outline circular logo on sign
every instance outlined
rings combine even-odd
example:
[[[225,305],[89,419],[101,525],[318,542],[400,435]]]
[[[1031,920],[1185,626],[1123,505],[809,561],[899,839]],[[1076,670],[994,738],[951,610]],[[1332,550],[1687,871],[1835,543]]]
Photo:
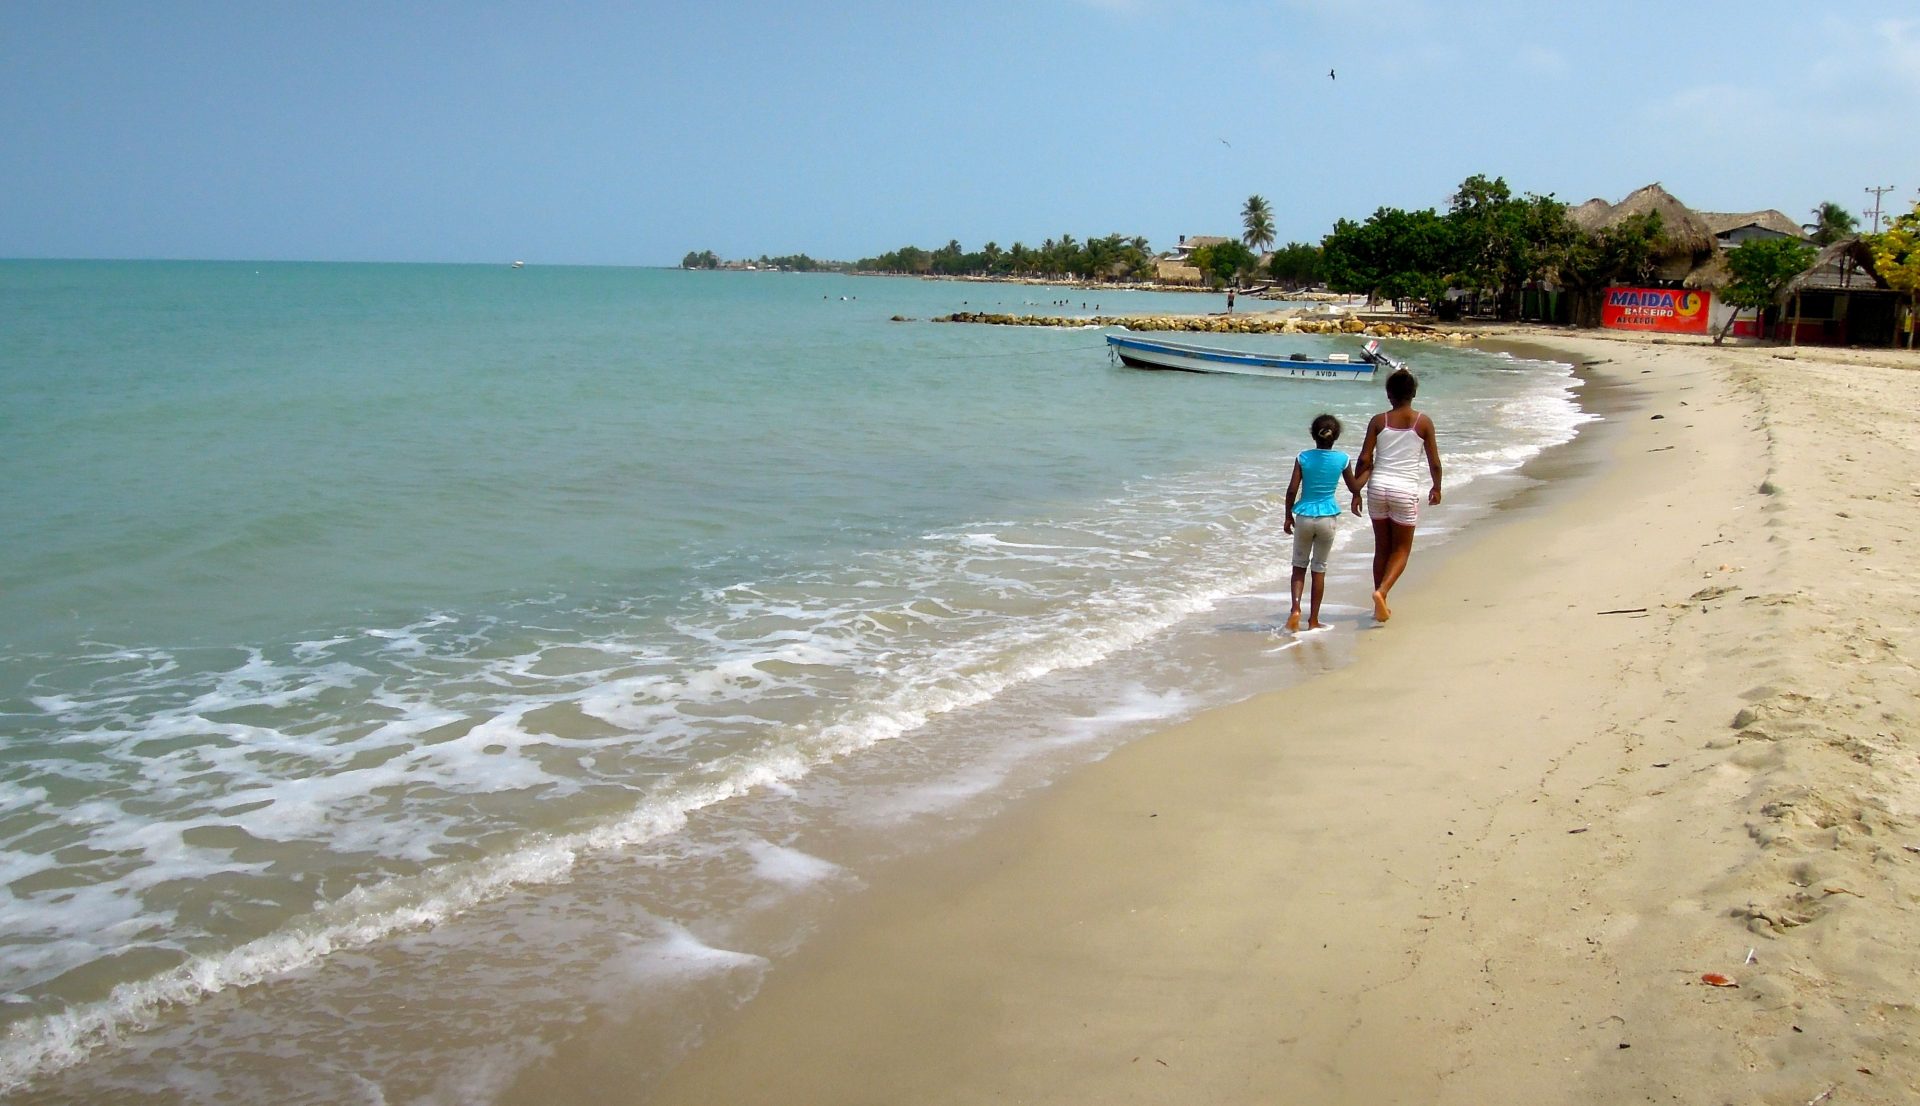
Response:
[[[1675,311],[1678,316],[1691,318],[1696,315],[1703,309],[1703,297],[1697,292],[1690,291],[1681,294],[1675,298]]]

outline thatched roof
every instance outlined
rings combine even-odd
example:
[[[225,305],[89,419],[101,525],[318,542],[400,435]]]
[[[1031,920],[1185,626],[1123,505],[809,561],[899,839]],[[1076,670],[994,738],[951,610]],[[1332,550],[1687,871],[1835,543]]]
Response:
[[[1717,236],[1745,227],[1750,226],[1797,238],[1806,238],[1805,233],[1799,224],[1776,208],[1745,213],[1699,213],[1713,234]]]
[[[1871,250],[1856,236],[1833,244],[1818,253],[1808,270],[1790,282],[1781,292],[1782,301],[1802,291],[1872,291],[1889,289],[1887,283],[1877,275]],[[1731,282],[1732,274],[1727,264],[1725,250],[1716,252],[1695,267],[1684,278],[1685,287],[1717,291]]]
[[[1596,231],[1609,224],[1608,216],[1612,209],[1612,205],[1603,199],[1596,197],[1568,209],[1567,217],[1580,228],[1587,231]]]
[[[1791,295],[1806,291],[1863,291],[1886,290],[1890,286],[1877,273],[1872,250],[1857,236],[1833,243],[1820,251],[1810,268],[1787,285],[1784,294]]]
[[[1716,243],[1715,234],[1701,217],[1669,193],[1657,182],[1636,190],[1609,210],[1606,225],[1617,223],[1627,218],[1657,211],[1661,218],[1661,234],[1675,250],[1698,254],[1710,253]]]
[[[1717,251],[1704,261],[1697,265],[1685,276],[1683,283],[1685,287],[1713,291],[1717,291],[1732,281],[1732,274],[1727,264],[1724,252]]]
[[[1654,275],[1665,280],[1688,280],[1701,262],[1709,259],[1716,249],[1717,238],[1704,219],[1679,201],[1655,182],[1635,191],[1615,205],[1598,198],[1591,199],[1569,210],[1567,217],[1583,230],[1593,232],[1614,226],[1629,218],[1656,211],[1660,216],[1663,247],[1654,259]]]

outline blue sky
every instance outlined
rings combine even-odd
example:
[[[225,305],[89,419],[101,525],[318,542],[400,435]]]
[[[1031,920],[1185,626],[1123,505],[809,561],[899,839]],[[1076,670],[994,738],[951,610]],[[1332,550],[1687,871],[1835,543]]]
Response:
[[[1821,199],[1862,210],[1868,185],[1897,185],[1884,203],[1907,210],[1920,189],[1920,7],[1911,0],[1556,3],[1537,0],[1001,0],[811,3],[200,3],[7,0],[0,7],[0,256],[672,264],[698,248],[731,257],[798,252],[848,260],[903,246],[1142,233],[1162,249],[1184,234],[1236,233],[1239,207],[1254,192],[1270,199],[1281,239],[1318,240],[1338,217],[1362,218],[1379,206],[1444,206],[1455,185],[1477,171],[1575,203],[1660,181],[1692,207],[1725,211],[1777,207],[1800,219]]]

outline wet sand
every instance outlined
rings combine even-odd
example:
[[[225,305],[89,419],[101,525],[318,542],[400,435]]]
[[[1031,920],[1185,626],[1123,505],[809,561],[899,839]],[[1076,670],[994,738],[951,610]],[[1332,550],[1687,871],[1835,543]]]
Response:
[[[1920,1016],[1911,997],[1920,954],[1920,767],[1913,741],[1920,578],[1911,527],[1920,493],[1920,363],[1898,356],[1743,350],[1533,332],[1488,333],[1484,340],[1539,342],[1591,367],[1588,400],[1609,417],[1532,470],[1548,482],[1436,557],[1415,556],[1386,627],[1365,631],[1355,664],[1309,684],[1215,711],[1119,750],[966,841],[883,871],[645,1100],[660,1103],[1063,1103],[1908,1102],[1920,1097]],[[551,1101],[600,1098],[619,1082],[617,1059],[580,1087],[546,1086]]]

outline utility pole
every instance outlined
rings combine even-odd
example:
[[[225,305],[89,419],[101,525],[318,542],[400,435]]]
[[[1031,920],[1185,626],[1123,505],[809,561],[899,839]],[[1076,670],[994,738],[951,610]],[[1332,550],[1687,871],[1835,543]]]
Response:
[[[1895,190],[1894,186],[1873,187],[1869,186],[1863,190],[1875,194],[1875,205],[1872,211],[1873,227],[1873,233],[1879,233],[1881,216],[1881,196],[1886,193]]]

